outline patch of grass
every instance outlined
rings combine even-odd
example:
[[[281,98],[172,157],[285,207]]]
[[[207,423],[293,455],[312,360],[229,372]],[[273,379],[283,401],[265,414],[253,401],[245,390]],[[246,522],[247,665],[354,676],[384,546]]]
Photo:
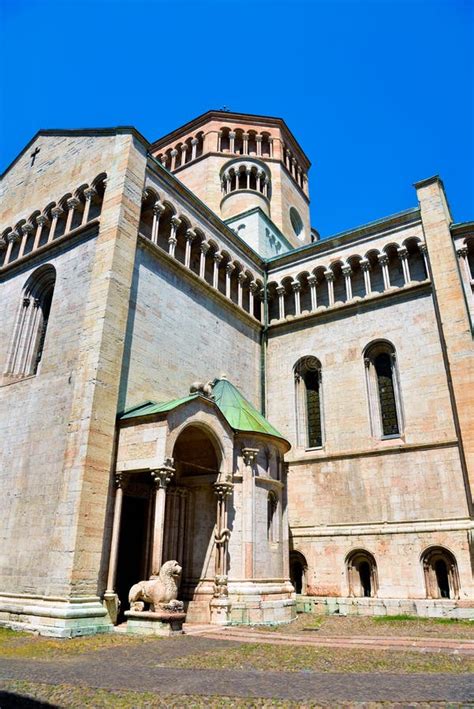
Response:
[[[399,614],[401,615],[385,616],[374,616],[373,619],[376,622],[396,622],[400,621],[405,622],[405,621],[431,624],[466,625],[474,627],[474,622],[469,620],[452,618],[422,618],[409,615]]]
[[[106,633],[69,639],[59,638],[50,638],[12,630],[5,628],[0,628],[0,658],[43,659],[59,659],[112,648],[117,646],[130,645],[146,642],[157,641],[155,637],[132,636],[116,633]]]
[[[274,707],[281,709],[323,709],[330,706],[308,702],[304,703],[274,699],[225,697],[185,695],[160,695],[150,692],[143,692],[97,689],[81,686],[75,686],[66,684],[54,685],[24,681],[2,681],[0,685],[0,706],[9,706],[3,703],[2,692],[7,692],[16,696],[20,701],[29,699],[46,702],[52,707],[61,707],[69,709],[184,709],[248,709]],[[338,704],[342,707],[350,705]]]
[[[316,648],[305,646],[264,644],[260,643],[242,643],[237,647],[231,647],[174,659],[165,666],[192,669],[232,669],[237,670],[290,671],[339,672],[350,673],[373,672],[412,673],[474,673],[474,658],[452,654],[412,652],[408,651],[372,650],[349,648]]]

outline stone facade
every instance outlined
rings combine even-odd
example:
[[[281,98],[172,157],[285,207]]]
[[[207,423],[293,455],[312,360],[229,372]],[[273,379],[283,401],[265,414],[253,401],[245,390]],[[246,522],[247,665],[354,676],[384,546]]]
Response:
[[[245,623],[289,621],[295,612],[291,580],[312,605],[373,612],[402,607],[423,614],[468,614],[474,595],[472,496],[474,464],[472,321],[474,314],[474,225],[453,223],[439,177],[416,183],[418,207],[319,242],[309,224],[308,159],[281,119],[211,111],[151,145],[133,129],[40,132],[2,176],[0,214],[0,274],[2,295],[0,361],[1,490],[0,623],[68,636],[110,628],[120,612],[117,587],[127,583],[125,522],[136,531],[142,573],[149,571],[160,533],[163,553],[176,549],[185,517],[194,530],[196,550],[181,548],[184,588],[190,620]],[[215,382],[224,375],[277,429],[275,437],[232,428],[207,397],[152,418],[117,424],[117,417],[149,400],[166,403],[186,396],[191,382]],[[156,526],[156,471],[174,457],[177,467],[159,535]],[[231,484],[223,509],[212,485]],[[183,440],[195,454],[188,460]]]

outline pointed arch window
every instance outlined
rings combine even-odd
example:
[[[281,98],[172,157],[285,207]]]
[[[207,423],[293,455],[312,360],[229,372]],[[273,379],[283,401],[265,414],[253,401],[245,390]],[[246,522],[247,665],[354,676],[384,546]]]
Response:
[[[43,355],[56,278],[56,272],[53,266],[46,265],[34,272],[25,284],[20,303],[5,374],[9,378],[21,378],[37,374]]]
[[[313,356],[301,358],[294,367],[295,385],[295,395],[298,445],[308,448],[323,447],[323,410],[321,365],[318,359]]]
[[[365,362],[372,435],[379,438],[401,437],[403,428],[401,398],[395,348],[391,343],[384,341],[379,341],[371,344],[366,348],[364,362]]]

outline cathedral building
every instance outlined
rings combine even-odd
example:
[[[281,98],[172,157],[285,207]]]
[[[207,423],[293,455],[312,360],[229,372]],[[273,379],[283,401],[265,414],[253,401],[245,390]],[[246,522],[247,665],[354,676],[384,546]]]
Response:
[[[322,240],[310,223],[309,160],[283,119],[211,110],[151,144],[133,128],[40,131],[2,175],[0,190],[0,423],[1,429],[0,624],[62,637],[104,631],[123,621],[130,586],[157,573],[165,561],[176,560],[182,567],[180,593],[190,622],[227,624],[291,622],[298,608],[325,612],[473,616],[474,377],[472,331],[474,312],[474,223],[454,223],[440,177],[431,177],[414,184],[413,205],[404,211]]]

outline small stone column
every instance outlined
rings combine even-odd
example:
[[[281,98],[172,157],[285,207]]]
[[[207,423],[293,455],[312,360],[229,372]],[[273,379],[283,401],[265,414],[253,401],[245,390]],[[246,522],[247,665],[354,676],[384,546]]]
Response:
[[[210,244],[206,241],[202,241],[200,245],[200,257],[199,274],[201,279],[205,280],[206,256],[210,248]]]
[[[6,235],[7,242],[8,242],[4,265],[7,265],[10,261],[10,259],[14,244],[22,238],[19,233],[13,230]]]
[[[243,153],[244,155],[248,155],[248,144],[249,134],[245,132],[242,134],[243,144]]]
[[[188,269],[190,267],[191,253],[192,241],[195,239],[196,235],[195,231],[192,229],[187,229],[185,236],[186,240],[185,251],[185,265]]]
[[[311,306],[311,310],[314,312],[317,308],[317,286],[318,280],[315,275],[310,275],[307,279],[310,288]]]
[[[252,316],[254,316],[254,300],[258,291],[259,287],[257,282],[253,281],[252,280],[249,286],[249,311]]]
[[[285,287],[281,285],[276,287],[276,291],[279,301],[279,319],[284,321],[285,317],[285,305],[284,301],[285,291]]]
[[[176,233],[181,223],[181,221],[178,217],[174,216],[171,219],[171,231],[170,235],[168,239],[169,248],[169,252],[170,256],[175,257],[175,251],[177,240]]]
[[[222,130],[219,130],[217,134],[217,152],[221,152],[221,146]]]
[[[229,148],[231,153],[234,153],[235,151],[235,139],[236,135],[235,131],[230,131],[229,134]]]
[[[230,622],[230,616],[231,604],[228,595],[227,561],[228,549],[228,543],[230,536],[230,531],[227,526],[227,499],[232,492],[233,484],[229,481],[224,482],[218,481],[214,485],[214,491],[217,497],[217,511],[215,533],[215,570],[214,593],[210,604],[211,616],[211,621],[213,624],[226,625]]]
[[[153,524],[152,563],[152,575],[158,575],[162,564],[166,499],[166,490],[175,472],[172,459],[166,459],[162,466],[151,473],[155,484],[155,500]]]
[[[215,252],[213,255],[213,262],[214,260],[213,269],[213,286],[217,291],[218,289],[219,267],[219,265],[223,258],[222,254],[219,252]]]
[[[85,203],[83,215],[82,220],[82,226],[88,222],[89,218],[90,207],[94,197],[97,193],[95,188],[91,187],[84,190]]]
[[[430,277],[430,272],[429,267],[428,252],[426,243],[422,242],[419,242],[418,247],[422,255],[423,256],[426,276],[427,279],[431,278]]]
[[[291,284],[294,295],[295,303],[295,315],[301,315],[301,297],[300,299],[301,283],[295,279]]]
[[[74,214],[74,210],[80,205],[80,200],[74,197],[68,199],[67,202],[68,213],[66,222],[65,233],[69,232],[71,229],[72,222]]]
[[[378,256],[378,260],[381,265],[384,283],[384,290],[388,290],[391,286],[390,285],[390,280],[388,266],[388,262],[389,260],[387,254],[381,254]]]
[[[63,209],[59,206],[55,206],[51,211],[52,217],[53,217],[49,234],[48,243],[50,243],[54,238],[56,228],[59,216],[63,213]]]
[[[161,216],[165,210],[165,207],[158,199],[153,206],[153,211],[152,232],[151,239],[154,244],[158,243],[159,222]]]
[[[107,581],[107,589],[104,596],[115,596],[115,589],[120,531],[121,516],[123,497],[123,480],[122,473],[116,473],[114,481],[116,489],[112,529],[109,563]]]
[[[408,255],[408,251],[406,247],[401,247],[397,249],[397,251],[401,262],[404,280],[404,285],[408,285],[411,281],[411,277],[409,268]]]
[[[333,272],[328,270],[324,272],[324,274],[327,284],[328,292],[328,296],[329,306],[334,306],[334,283],[335,277]]]
[[[262,152],[262,136],[259,134],[257,134],[255,138],[256,142],[256,152],[257,156],[261,156]]]
[[[238,273],[238,303],[239,307],[243,308],[243,286],[246,281],[247,281],[247,277],[245,273],[242,271]]]
[[[47,217],[43,215],[37,215],[36,220],[37,228],[34,241],[33,250],[37,249],[39,245],[42,233],[44,227],[48,226],[50,223]]]
[[[192,151],[191,156],[191,160],[195,160],[197,156],[197,148],[198,142],[199,142],[197,138],[193,138],[191,141]]]
[[[176,167],[176,160],[178,153],[179,152],[175,149],[172,149],[171,152],[171,171],[174,171]]]
[[[272,158],[274,157],[274,150],[273,152],[274,142],[273,137],[270,136],[268,140],[269,142],[269,157]]]
[[[251,169],[252,168],[248,167],[246,169],[246,188],[249,189],[250,189],[250,181]]]
[[[185,144],[183,144],[181,148],[181,166],[185,165],[187,156],[188,146]]]
[[[34,227],[31,223],[27,222],[27,223],[23,224],[21,228],[22,234],[22,238],[18,256],[19,259],[23,256],[27,241],[30,234],[34,231]]]
[[[351,279],[352,273],[352,269],[350,265],[346,265],[342,267],[342,272],[345,280],[346,298],[347,302],[351,300],[353,296],[352,291],[352,284]]]
[[[235,265],[231,261],[226,264],[225,269],[226,267],[226,297],[230,299],[231,297],[231,275],[235,268]]]
[[[370,270],[371,267],[368,259],[360,259],[360,268],[362,269],[364,280],[365,294],[366,296],[370,295],[372,291],[371,287]]]

